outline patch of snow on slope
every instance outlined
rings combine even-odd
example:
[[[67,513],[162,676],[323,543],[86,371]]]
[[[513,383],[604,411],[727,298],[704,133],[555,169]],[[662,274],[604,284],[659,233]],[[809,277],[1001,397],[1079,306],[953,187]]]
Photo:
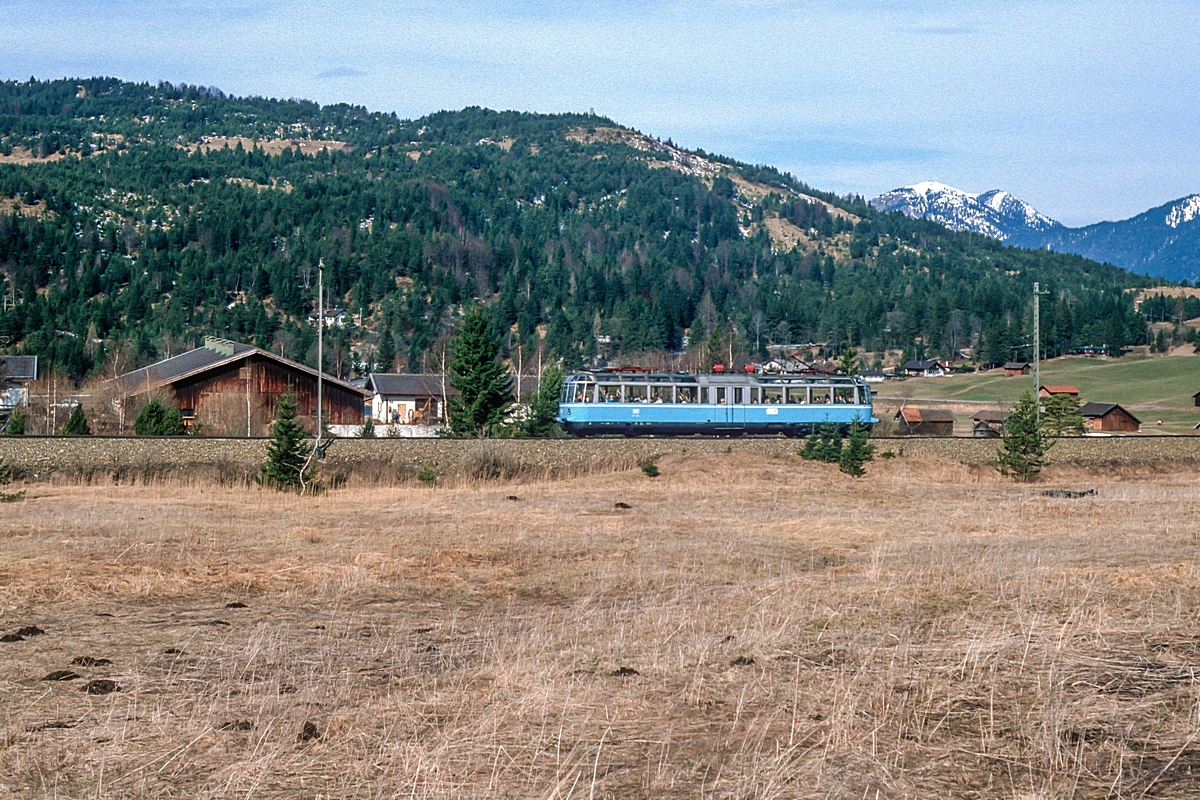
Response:
[[[1169,227],[1174,228],[1191,221],[1200,215],[1200,193],[1185,198],[1175,204],[1165,218],[1165,222]]]

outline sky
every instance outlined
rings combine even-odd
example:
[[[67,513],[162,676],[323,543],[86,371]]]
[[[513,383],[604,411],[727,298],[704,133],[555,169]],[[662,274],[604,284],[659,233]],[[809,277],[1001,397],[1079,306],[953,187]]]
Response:
[[[593,110],[624,125],[691,147],[781,168],[818,189],[871,196],[901,186],[932,179],[972,192],[1003,188],[1069,226],[1126,218],[1200,189],[1200,2],[1077,0],[958,2],[750,0],[587,0],[504,2],[409,0],[399,3],[210,0],[202,3],[149,0],[0,0],[0,79],[114,76],[128,80],[212,85],[229,93],[353,103],[410,117],[469,106],[549,112]]]

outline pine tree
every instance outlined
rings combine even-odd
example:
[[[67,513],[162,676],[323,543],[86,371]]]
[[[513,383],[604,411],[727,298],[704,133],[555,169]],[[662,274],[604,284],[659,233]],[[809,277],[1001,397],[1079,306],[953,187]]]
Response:
[[[842,454],[842,440],[841,433],[837,426],[830,423],[823,423],[815,428],[805,440],[805,444],[800,454],[804,459],[820,461],[826,463],[838,463]]]
[[[1067,394],[1055,394],[1046,400],[1041,418],[1041,426],[1046,435],[1056,437],[1066,435],[1082,435],[1085,431],[1085,426],[1078,399]]]
[[[511,406],[512,376],[499,360],[500,350],[485,309],[476,305],[465,314],[452,347],[452,357],[449,367],[451,383],[461,396],[449,399],[449,427],[451,434],[459,436],[484,436],[497,432]]]
[[[564,378],[561,368],[554,363],[544,369],[538,383],[537,389],[530,403],[530,414],[523,424],[522,434],[532,437],[550,437],[562,434],[558,424],[560,394]]]
[[[362,427],[359,432],[359,438],[376,438],[375,428],[372,417],[368,415]]]
[[[9,436],[19,436],[24,435],[26,424],[24,415],[19,411],[14,411],[8,421],[4,432]]]
[[[158,399],[151,399],[140,411],[134,425],[135,434],[139,436],[173,436],[184,435],[186,431],[181,412],[176,408],[163,406]]]
[[[375,365],[376,369],[384,373],[390,372],[393,366],[396,357],[396,353],[393,333],[390,325],[385,324],[380,334],[380,343],[375,358]]]
[[[1040,423],[1037,402],[1030,390],[1026,389],[1005,421],[1005,428],[997,455],[997,469],[1001,474],[1013,477],[1020,481],[1030,481],[1036,478],[1044,462],[1045,455],[1053,444],[1047,437]]]
[[[264,485],[283,491],[301,491],[311,479],[311,467],[306,473],[305,466],[312,446],[306,441],[306,433],[297,421],[297,404],[293,393],[287,393],[279,400],[267,450],[267,461],[261,466],[258,481]]]
[[[863,465],[866,461],[870,460],[874,451],[874,446],[868,443],[869,430],[856,419],[850,427],[849,435],[841,452],[839,460],[839,468],[841,472],[860,478],[865,472]]]
[[[852,375],[857,373],[860,365],[860,360],[856,348],[850,339],[848,338],[843,347],[837,363],[837,368],[840,373],[848,375]]]
[[[60,432],[63,435],[87,436],[91,435],[91,431],[81,405],[77,404]]]

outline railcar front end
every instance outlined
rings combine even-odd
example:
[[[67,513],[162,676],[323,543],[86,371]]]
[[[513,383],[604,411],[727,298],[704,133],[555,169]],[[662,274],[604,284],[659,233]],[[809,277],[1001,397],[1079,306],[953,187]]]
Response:
[[[856,376],[796,375],[758,373],[736,374],[689,374],[619,370],[576,373],[564,380],[558,419],[565,432],[573,436],[716,436],[771,435],[804,436],[822,424],[833,424],[843,431],[856,422],[868,427],[879,421],[872,415],[871,390],[864,380]]]

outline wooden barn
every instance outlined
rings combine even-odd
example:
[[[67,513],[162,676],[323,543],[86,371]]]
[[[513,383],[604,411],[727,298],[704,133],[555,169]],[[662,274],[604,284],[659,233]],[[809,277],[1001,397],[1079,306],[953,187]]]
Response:
[[[938,409],[907,407],[899,410],[895,417],[897,424],[897,435],[906,436],[947,437],[952,436],[955,419],[954,413],[949,409]]]
[[[1031,370],[1031,365],[1027,362],[1019,361],[1004,363],[1003,368],[1005,377],[1013,377],[1017,376],[1028,375]]]
[[[180,410],[190,430],[199,424],[201,432],[210,435],[264,436],[281,397],[291,392],[296,397],[299,418],[315,431],[317,408],[317,371],[258,348],[213,337],[206,337],[204,346],[115,378],[112,382],[120,398],[154,394],[163,396]],[[371,392],[324,374],[322,382],[323,407],[329,425],[362,425],[364,417],[364,408]]]
[[[1095,431],[1138,432],[1140,428],[1140,420],[1118,404],[1108,403],[1088,402],[1081,407],[1080,412],[1084,419],[1086,428]]]
[[[982,409],[971,416],[973,423],[973,438],[999,438],[1003,435],[1005,422],[1009,412],[993,409]]]
[[[1065,394],[1075,399],[1079,399],[1080,391],[1076,386],[1070,385],[1041,385],[1038,391],[1038,398],[1044,400],[1057,395]]]

